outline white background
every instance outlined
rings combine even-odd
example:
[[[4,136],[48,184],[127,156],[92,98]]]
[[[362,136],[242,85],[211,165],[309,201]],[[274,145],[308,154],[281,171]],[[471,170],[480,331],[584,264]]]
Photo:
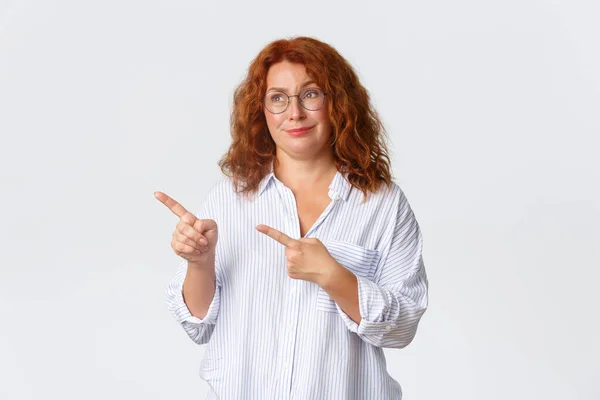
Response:
[[[413,343],[403,350],[386,349],[390,374],[402,384],[406,399],[600,399],[598,283],[600,276],[600,166],[598,160],[600,125],[600,10],[599,2],[515,0],[505,1],[352,2],[344,1],[249,2],[159,1],[0,1],[0,270],[0,399],[202,399],[208,387],[197,375],[203,348],[195,345],[167,312],[163,291],[179,263],[169,244],[177,219],[152,196],[155,189],[167,192],[195,213],[220,173],[216,163],[229,144],[229,115],[233,92],[254,56],[271,40],[294,35],[311,35],[335,46],[356,68],[390,134],[395,179],[409,199],[424,234],[424,255],[430,283],[430,304]]]

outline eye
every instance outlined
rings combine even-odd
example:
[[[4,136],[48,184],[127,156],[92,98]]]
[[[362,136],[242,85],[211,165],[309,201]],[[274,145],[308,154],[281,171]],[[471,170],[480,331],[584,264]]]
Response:
[[[285,102],[285,98],[283,94],[279,93],[272,93],[269,98],[271,102],[275,103],[284,102]]]
[[[304,93],[302,97],[304,99],[315,99],[319,97],[320,97],[320,91],[317,89],[307,89]]]

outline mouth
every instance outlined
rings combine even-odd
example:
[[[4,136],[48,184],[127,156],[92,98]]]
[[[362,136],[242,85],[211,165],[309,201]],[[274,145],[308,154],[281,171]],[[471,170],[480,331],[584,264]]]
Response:
[[[297,136],[304,134],[311,130],[314,126],[312,127],[308,127],[298,128],[287,130],[286,130],[290,135]]]

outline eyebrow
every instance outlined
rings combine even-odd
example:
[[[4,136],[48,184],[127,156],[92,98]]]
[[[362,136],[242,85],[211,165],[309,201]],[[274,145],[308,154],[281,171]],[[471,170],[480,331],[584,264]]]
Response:
[[[267,92],[275,91],[286,92],[287,89],[286,88],[276,87],[271,87],[267,89]],[[300,88],[303,88],[312,84],[316,84],[316,82],[312,80],[310,80],[301,85]]]

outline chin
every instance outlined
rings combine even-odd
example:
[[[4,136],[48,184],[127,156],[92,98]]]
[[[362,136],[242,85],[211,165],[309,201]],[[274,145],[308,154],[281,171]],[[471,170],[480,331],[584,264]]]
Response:
[[[316,143],[303,143],[297,146],[288,146],[282,149],[284,151],[291,156],[305,158],[315,158],[324,153],[328,149],[330,149],[330,147],[322,143]]]

